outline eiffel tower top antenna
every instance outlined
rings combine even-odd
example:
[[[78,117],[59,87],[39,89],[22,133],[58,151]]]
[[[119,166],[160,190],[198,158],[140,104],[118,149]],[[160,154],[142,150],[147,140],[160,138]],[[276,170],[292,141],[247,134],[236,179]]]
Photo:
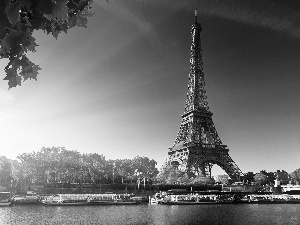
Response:
[[[197,9],[195,9],[195,22],[197,22]]]

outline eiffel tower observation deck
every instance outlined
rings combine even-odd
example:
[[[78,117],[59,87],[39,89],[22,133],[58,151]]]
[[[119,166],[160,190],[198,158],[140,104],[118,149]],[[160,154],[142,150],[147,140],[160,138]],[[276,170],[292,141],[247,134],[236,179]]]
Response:
[[[169,150],[168,155],[168,164],[174,166],[179,170],[187,173],[189,177],[195,177],[200,175],[211,176],[211,167],[215,164],[219,166],[229,175],[231,179],[236,181],[240,180],[242,172],[229,155],[229,150],[226,145],[223,145],[213,122],[212,117],[208,104],[205,86],[202,57],[200,33],[202,30],[201,24],[197,20],[197,11],[195,11],[195,21],[191,28],[192,38],[191,50],[190,67],[188,88],[185,108],[178,134],[174,144]]]

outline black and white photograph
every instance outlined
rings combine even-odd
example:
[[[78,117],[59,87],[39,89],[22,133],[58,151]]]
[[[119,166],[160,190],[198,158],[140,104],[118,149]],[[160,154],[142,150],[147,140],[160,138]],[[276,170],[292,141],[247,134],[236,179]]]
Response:
[[[205,224],[259,225],[300,224],[300,2],[296,0],[48,0],[0,0],[0,225],[22,225],[163,224]]]

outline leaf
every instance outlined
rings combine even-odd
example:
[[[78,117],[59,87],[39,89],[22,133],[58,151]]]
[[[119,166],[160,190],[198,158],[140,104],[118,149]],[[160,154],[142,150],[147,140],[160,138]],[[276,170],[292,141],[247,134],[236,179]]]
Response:
[[[78,5],[77,9],[81,11],[87,6],[91,3],[93,2],[90,0],[80,0],[78,4]]]
[[[9,89],[18,85],[22,86],[21,85],[22,78],[23,76],[24,81],[28,79],[33,79],[37,80],[38,70],[41,70],[41,68],[30,61],[26,56],[27,55],[23,55],[19,58],[11,58],[9,63],[5,68],[6,76],[3,80],[8,80]],[[21,70],[21,71],[18,75],[19,70]]]
[[[16,87],[17,85],[21,86],[21,80],[22,80],[20,76],[15,76],[17,77],[12,77],[9,81],[8,83],[9,87],[9,89],[13,87]]]
[[[77,16],[76,25],[79,27],[83,27],[87,28],[88,17],[91,17],[93,15],[92,11],[88,8],[86,8],[80,12]]]
[[[23,55],[21,59],[16,60],[16,63],[21,66],[23,67],[21,68],[25,68],[33,66],[32,65],[32,64],[28,58],[24,55]]]
[[[52,21],[51,27],[51,31],[53,36],[57,39],[58,35],[59,34],[61,30],[59,26],[57,26],[57,23],[53,22]]]
[[[67,35],[68,26],[64,23],[61,25],[60,26],[62,31],[64,31]]]
[[[8,4],[5,10],[6,13],[9,20],[12,25],[15,25],[20,19],[20,12],[19,12],[21,8],[21,4],[20,0],[17,1],[9,4]]]
[[[35,18],[35,19],[30,21],[31,24],[33,29],[40,30],[38,29],[43,29],[43,25],[47,22],[49,21],[44,17],[37,17],[39,18]]]
[[[0,48],[0,57],[1,57],[9,53],[10,51],[10,45],[8,41],[7,42],[7,38],[4,38],[1,43]]]
[[[72,16],[69,22],[69,28],[71,28],[75,26],[76,26],[77,22],[77,14],[76,16]]]
[[[79,27],[83,27],[87,28],[87,18],[84,14],[80,13],[77,15],[76,25]]]
[[[9,80],[13,78],[14,77],[18,76],[17,71],[16,69],[12,68],[7,68],[9,69],[5,69],[7,76],[2,80]]]
[[[52,4],[52,18],[54,18],[58,20],[69,20],[68,12],[68,8],[66,4],[67,4],[68,0],[62,0],[58,2]]]
[[[5,70],[7,75],[4,79],[4,80],[8,80],[9,89],[18,85],[22,86],[21,85],[21,77],[19,76],[18,75],[17,71],[19,67],[15,62],[16,58],[12,59],[11,58],[11,62],[5,67]]]
[[[26,46],[24,47],[26,47],[26,51],[29,51],[27,50],[34,52],[36,52],[35,47],[38,46],[35,42],[36,39],[30,35],[27,39],[27,41],[30,43]]]
[[[28,79],[33,79],[37,80],[38,70],[42,69],[37,65],[33,65],[33,66],[24,71],[22,70],[20,73],[20,75],[22,75],[24,79],[24,81]]]
[[[24,45],[26,40],[26,34],[24,33],[28,32],[28,30],[24,32],[25,31],[19,31],[11,29],[10,33],[7,34],[6,37],[5,37],[8,42],[10,46],[10,56],[22,55],[22,45]]]

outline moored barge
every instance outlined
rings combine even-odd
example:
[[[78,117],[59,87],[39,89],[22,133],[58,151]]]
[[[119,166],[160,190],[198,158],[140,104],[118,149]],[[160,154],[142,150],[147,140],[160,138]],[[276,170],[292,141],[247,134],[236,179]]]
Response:
[[[11,206],[11,193],[9,192],[0,192],[0,207],[7,206]]]
[[[257,193],[255,194],[251,193],[247,193],[217,192],[213,193],[205,192],[175,192],[171,190],[167,192],[162,192],[155,194],[156,195],[148,200],[150,204],[178,205],[189,205],[212,204],[273,204],[300,204],[300,195],[275,194],[267,193]]]
[[[76,206],[97,205],[132,205],[140,203],[130,198],[134,195],[124,194],[115,194],[109,193],[111,194],[59,194],[51,196],[45,197],[42,201],[43,205],[52,206]]]

